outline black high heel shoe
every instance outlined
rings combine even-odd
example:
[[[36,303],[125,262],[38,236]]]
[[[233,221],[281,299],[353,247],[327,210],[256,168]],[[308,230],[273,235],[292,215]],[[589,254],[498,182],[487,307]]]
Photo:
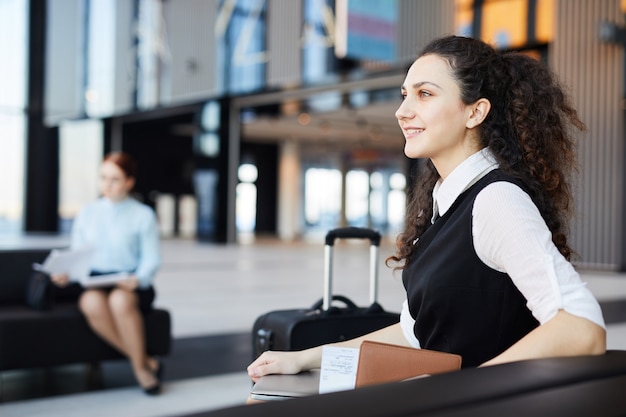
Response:
[[[160,394],[161,389],[161,385],[160,381],[157,381],[157,383],[149,387],[147,387],[143,388],[144,393],[151,396],[155,396],[159,394]]]
[[[150,386],[146,387],[142,387],[144,393],[151,396],[155,396],[160,394],[161,388],[161,378],[163,371],[163,366],[161,361],[157,360],[157,368],[153,371],[149,370],[155,377],[157,381],[156,383]]]
[[[142,387],[143,390],[145,394],[152,396],[156,396],[156,395],[160,394],[161,388],[161,382],[160,378],[155,374],[157,373],[153,373],[156,379],[156,383],[150,386],[146,387]]]
[[[154,370],[154,374],[159,381],[161,382],[164,371],[164,367],[165,367],[163,363],[160,359],[156,358],[155,358],[157,365],[156,369]]]

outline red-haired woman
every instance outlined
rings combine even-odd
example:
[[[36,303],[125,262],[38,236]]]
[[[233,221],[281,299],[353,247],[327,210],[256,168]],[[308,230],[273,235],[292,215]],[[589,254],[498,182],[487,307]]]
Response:
[[[92,275],[120,272],[130,273],[130,278],[109,287],[85,288],[80,297],[79,306],[94,332],[119,351],[129,358],[136,379],[146,394],[155,395],[160,392],[161,363],[157,359],[147,355],[144,337],[142,311],[150,309],[155,296],[152,281],[160,264],[160,254],[158,225],[154,211],[131,197],[130,193],[135,184],[136,164],[129,154],[114,151],[105,157],[100,168],[100,184],[101,198],[81,209],[74,222],[72,229],[71,246],[77,249],[87,247],[93,248]],[[54,283],[60,286],[66,285],[69,279],[65,274],[51,277]]]

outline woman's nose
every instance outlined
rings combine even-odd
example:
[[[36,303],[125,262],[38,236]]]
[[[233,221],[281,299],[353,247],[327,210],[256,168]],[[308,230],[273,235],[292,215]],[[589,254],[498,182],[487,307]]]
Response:
[[[412,113],[407,108],[404,101],[403,101],[398,108],[395,113],[395,117],[399,120],[410,118]]]

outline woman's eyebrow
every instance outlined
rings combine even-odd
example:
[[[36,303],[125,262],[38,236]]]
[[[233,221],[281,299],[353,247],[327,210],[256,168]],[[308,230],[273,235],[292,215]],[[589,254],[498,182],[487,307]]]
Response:
[[[425,85],[431,85],[437,88],[441,89],[441,87],[437,84],[433,82],[429,81],[421,81],[413,84],[411,88],[416,89]]]
[[[422,81],[412,84],[411,87],[413,89],[417,89],[425,85],[431,85],[439,89],[441,89],[441,87],[437,84],[433,82],[429,81]],[[407,91],[407,87],[403,84],[400,88],[402,92],[406,92]]]

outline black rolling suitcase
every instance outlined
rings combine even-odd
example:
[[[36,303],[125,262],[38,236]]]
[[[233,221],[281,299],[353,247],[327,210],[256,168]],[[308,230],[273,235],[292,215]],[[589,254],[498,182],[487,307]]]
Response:
[[[378,271],[378,252],[381,236],[377,231],[363,228],[348,227],[330,230],[326,235],[325,244],[324,297],[307,309],[278,310],[266,313],[258,317],[253,326],[253,360],[266,350],[293,351],[328,343],[351,339],[398,322],[399,314],[385,311],[377,302]],[[339,295],[332,295],[332,275],[334,240],[340,238],[370,239],[370,307],[358,307],[349,298]],[[343,303],[341,307],[332,304]]]

